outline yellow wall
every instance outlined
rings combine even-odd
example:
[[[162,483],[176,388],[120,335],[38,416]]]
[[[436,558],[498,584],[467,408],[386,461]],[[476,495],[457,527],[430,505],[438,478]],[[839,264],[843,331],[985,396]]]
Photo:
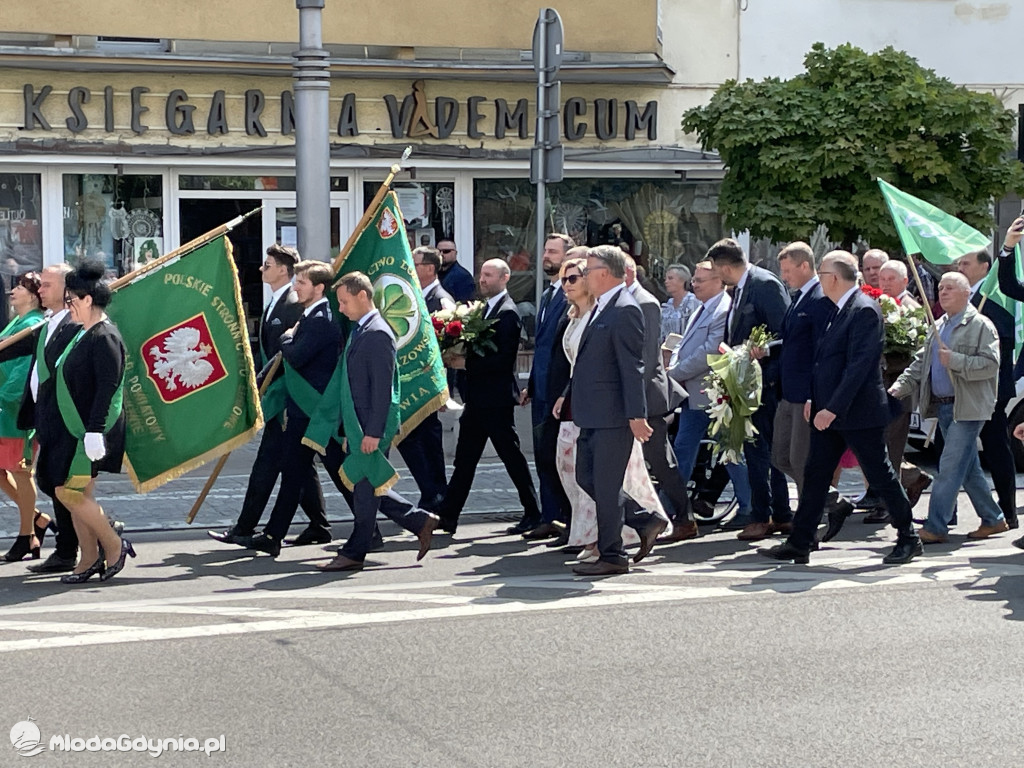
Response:
[[[26,33],[237,41],[292,41],[298,37],[298,13],[292,0],[90,0],[47,0],[44,13],[39,4],[6,2],[0,20],[0,31]],[[385,3],[326,0],[324,15],[324,37],[325,43],[414,47],[420,45],[471,48],[528,49],[540,4],[513,0],[391,0]],[[657,0],[632,0],[626,7],[618,0],[564,0],[556,5],[566,28],[566,49],[608,52],[657,52],[656,36]]]

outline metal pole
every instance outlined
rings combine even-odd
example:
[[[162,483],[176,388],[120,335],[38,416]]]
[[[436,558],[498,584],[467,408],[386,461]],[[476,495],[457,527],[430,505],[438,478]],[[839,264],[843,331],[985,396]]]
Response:
[[[542,294],[545,288],[543,282],[545,277],[542,268],[542,258],[545,241],[545,217],[546,209],[544,171],[544,156],[549,139],[546,122],[542,117],[541,112],[546,102],[545,91],[548,81],[547,64],[547,30],[546,15],[542,10],[542,21],[539,25],[538,32],[539,49],[537,53],[538,80],[537,99],[537,131],[536,142],[539,147],[537,162],[538,170],[536,188],[537,201],[536,218],[535,292],[536,322],[540,320],[539,313]]]
[[[330,261],[330,177],[329,118],[329,98],[330,78],[327,53],[322,46],[322,11],[326,0],[295,0],[299,14],[299,50],[294,54],[295,128],[297,227],[297,246],[302,258]]]

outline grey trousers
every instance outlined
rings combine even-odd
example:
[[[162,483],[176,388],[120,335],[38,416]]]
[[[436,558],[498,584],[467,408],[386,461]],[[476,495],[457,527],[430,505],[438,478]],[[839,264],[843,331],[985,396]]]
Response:
[[[784,400],[779,400],[774,425],[774,439],[772,449],[772,462],[775,467],[795,481],[799,494],[803,493],[804,472],[808,456],[811,431],[811,426],[804,418],[804,403],[794,403]]]

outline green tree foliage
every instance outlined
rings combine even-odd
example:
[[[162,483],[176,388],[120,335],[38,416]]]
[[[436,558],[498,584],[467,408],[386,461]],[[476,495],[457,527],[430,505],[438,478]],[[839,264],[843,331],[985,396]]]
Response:
[[[806,240],[819,224],[826,224],[833,240],[852,245],[859,236],[875,246],[899,251],[899,241],[875,181],[878,177],[959,217],[984,232],[994,226],[990,203],[1012,190],[1024,189],[1024,171],[1013,155],[1012,129],[1016,118],[994,96],[966,90],[922,67],[912,57],[891,47],[873,55],[847,44],[830,51],[817,42],[805,58],[805,72],[790,80],[729,81],[722,85],[707,105],[685,112],[682,128],[697,134],[705,150],[717,150],[728,169],[718,207],[734,230],[750,229],[752,235],[777,241]]]

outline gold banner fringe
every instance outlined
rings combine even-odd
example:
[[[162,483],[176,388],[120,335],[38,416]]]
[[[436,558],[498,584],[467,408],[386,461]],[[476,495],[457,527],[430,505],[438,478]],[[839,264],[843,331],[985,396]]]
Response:
[[[423,405],[419,410],[403,423],[399,432],[393,439],[391,445],[392,448],[397,447],[402,440],[425,420],[429,415],[438,411],[450,399],[450,394],[446,386],[440,394],[436,396]]]

